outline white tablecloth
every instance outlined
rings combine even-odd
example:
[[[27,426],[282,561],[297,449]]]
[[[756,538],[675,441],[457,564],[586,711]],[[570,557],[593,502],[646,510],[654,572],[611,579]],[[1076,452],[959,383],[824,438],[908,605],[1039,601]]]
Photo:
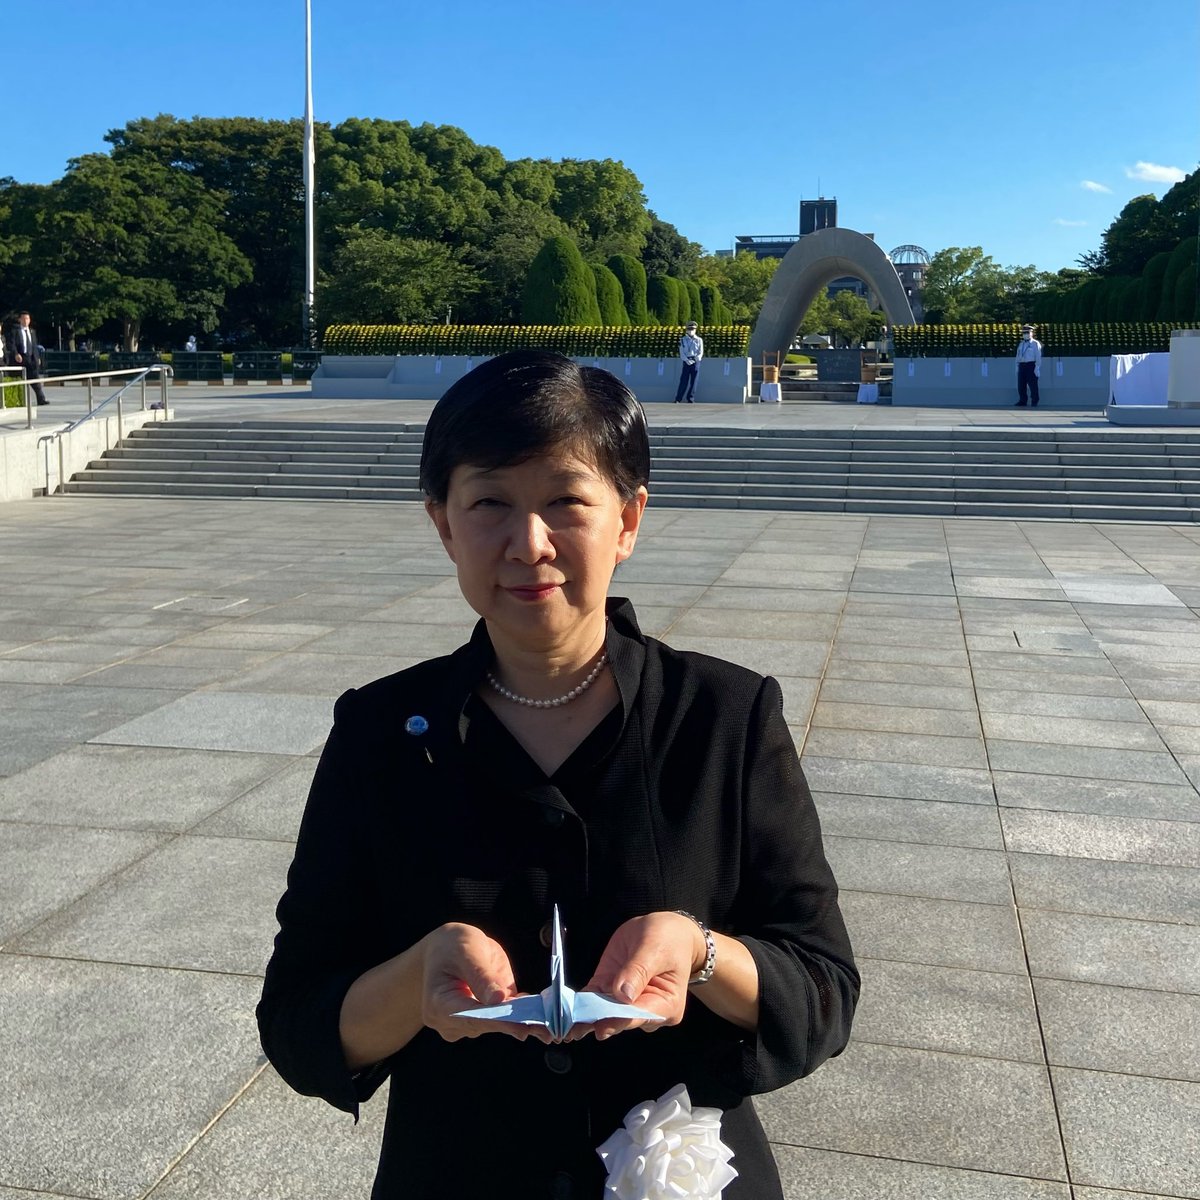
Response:
[[[873,404],[878,402],[879,391],[879,387],[878,383],[860,383],[857,392],[857,403],[864,403]]]
[[[1166,407],[1167,401],[1170,354],[1162,352],[1145,354],[1112,355],[1110,361],[1110,402],[1120,407],[1139,406]]]
[[[765,382],[760,385],[760,394],[759,398],[761,403],[781,403],[781,384],[778,382],[771,383]]]

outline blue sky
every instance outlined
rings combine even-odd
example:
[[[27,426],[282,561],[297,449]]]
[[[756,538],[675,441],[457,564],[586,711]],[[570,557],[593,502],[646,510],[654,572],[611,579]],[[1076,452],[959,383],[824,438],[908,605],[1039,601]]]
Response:
[[[357,116],[452,124],[510,157],[616,157],[638,173],[652,209],[710,250],[730,246],[735,234],[793,232],[800,197],[837,196],[840,224],[874,234],[886,251],[905,242],[924,246],[979,245],[999,263],[1057,270],[1098,245],[1101,233],[1131,197],[1168,189],[1172,173],[1194,170],[1200,153],[1200,6],[1195,0],[1143,0],[1135,6],[1064,0],[1024,6],[921,0],[905,4],[831,0],[821,5],[766,0],[669,6],[654,0],[520,0],[507,4],[457,0],[407,5],[388,0],[313,0],[315,107],[319,121]],[[0,172],[27,183],[60,177],[70,157],[102,149],[105,131],[147,114],[299,117],[303,108],[303,0],[210,0],[206,6],[127,0],[100,19],[94,0],[59,0],[37,24],[45,58],[22,60],[48,74],[27,88],[29,121],[8,122],[0,139]]]

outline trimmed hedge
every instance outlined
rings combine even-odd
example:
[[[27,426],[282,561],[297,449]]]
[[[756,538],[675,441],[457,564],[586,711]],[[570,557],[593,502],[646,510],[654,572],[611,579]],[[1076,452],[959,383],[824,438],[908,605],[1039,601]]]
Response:
[[[489,357],[516,349],[537,349],[555,351],[573,357],[675,358],[678,354],[678,344],[684,330],[679,326],[535,326],[487,325],[465,326],[439,325],[333,325],[325,331],[323,349],[329,355],[427,355]],[[731,325],[700,328],[707,358],[746,357],[750,333],[749,326]]]
[[[13,408],[24,407],[25,403],[24,394],[24,384],[0,384],[0,395],[2,399],[1,408]]]
[[[522,314],[524,319],[533,324],[559,324],[564,325],[599,324],[601,316],[597,301],[595,278],[572,239],[560,236],[548,239],[531,262],[522,296]]]
[[[1064,357],[1106,357],[1110,355],[1169,351],[1170,332],[1178,328],[1200,328],[1198,322],[1096,322],[1092,323],[1052,323],[1039,325],[1035,335],[1041,343],[1044,355]],[[1014,357],[1021,334],[1021,326],[1016,322],[1001,324],[895,326],[892,332],[895,357]]]
[[[623,326],[631,324],[629,316],[625,308],[623,291],[620,282],[612,271],[603,264],[589,264],[596,281],[596,294],[601,324],[607,326]]]
[[[638,259],[628,255],[615,255],[609,258],[607,265],[617,278],[622,288],[625,308],[631,323],[638,326],[648,325],[647,292],[647,279],[644,267]]]

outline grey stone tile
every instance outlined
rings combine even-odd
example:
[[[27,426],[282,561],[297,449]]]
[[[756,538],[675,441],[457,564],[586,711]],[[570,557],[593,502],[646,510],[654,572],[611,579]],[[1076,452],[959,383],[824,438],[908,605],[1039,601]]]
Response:
[[[933,1164],[1058,1180],[1066,1179],[1046,1069],[1041,1066],[854,1042],[845,1054],[800,1083],[755,1099],[770,1140]]]
[[[812,789],[825,792],[991,805],[994,799],[990,777],[987,770],[924,765],[919,763],[865,762],[853,759],[822,756],[809,753],[802,759],[805,774]]]
[[[154,1191],[154,1200],[295,1200],[298,1196],[365,1197],[370,1193],[380,1149],[388,1088],[386,1084],[360,1111],[359,1123],[320,1100],[292,1093],[269,1066]]]
[[[1200,994],[1200,927],[1036,910],[1023,910],[1021,917],[1031,974],[1041,977]]]
[[[1028,979],[1017,975],[937,967],[868,958],[858,955],[863,984],[862,996],[855,1015],[854,1032],[855,1040],[985,1057],[1039,1063],[1043,1061],[1042,1043]]]
[[[1060,1068],[1053,1068],[1054,1083],[1072,1181],[1079,1184],[1193,1197],[1200,1193],[1200,1147],[1194,1134],[1200,1121],[1200,1084]]]
[[[971,651],[971,666],[977,672],[990,670],[1042,674],[1048,677],[1043,683],[1049,691],[1051,680],[1056,691],[1060,680],[1075,676],[1114,678],[1119,674],[1107,658],[1076,655],[1010,651]]]
[[[78,675],[75,681],[80,685],[108,691],[118,689],[159,689],[180,693],[220,683],[228,673],[223,667],[187,667],[160,665],[147,665],[131,662],[97,670],[90,668],[86,674]]]
[[[306,758],[298,761],[200,823],[192,832],[205,835],[263,839],[294,842],[317,763],[316,758]]]
[[[1186,924],[1200,923],[1200,872],[1187,868],[1027,854],[1009,854],[1009,863],[1017,899],[1022,908],[1043,908],[1071,912]]]
[[[399,671],[421,660],[421,656],[406,658],[342,654],[294,652],[284,654],[222,682],[222,689],[228,692],[251,692],[280,695],[319,696],[331,701],[352,687],[360,687],[376,679]]]
[[[1100,1189],[1085,1187],[1074,1187],[1074,1194],[1075,1200],[1173,1200],[1169,1197],[1140,1191],[1136,1193],[1106,1189]]]
[[[808,591],[779,587],[726,586],[723,582],[704,589],[695,601],[696,609],[741,610],[756,608],[776,613],[839,613],[844,603],[844,596],[839,591]],[[614,584],[612,594],[633,596],[633,587]],[[668,586],[675,587],[680,585],[637,584],[638,588]]]
[[[832,613],[783,612],[753,609],[732,609],[709,607],[692,607],[673,625],[672,634],[676,637],[761,638],[794,641],[831,641],[838,625],[837,615]],[[638,613],[640,622],[642,609],[639,604]]]
[[[187,971],[165,971],[113,965],[18,957],[0,954],[0,1028],[5,1029],[4,1086],[0,1091],[0,1177],[11,1187],[41,1192],[47,1184],[72,1197],[135,1200],[146,1192],[252,1076],[259,1058],[256,1029],[250,1017],[261,985],[258,980]]]
[[[1006,904],[1012,899],[1005,854],[995,851],[854,838],[826,837],[827,854],[842,888],[939,899],[971,901],[982,904]]]
[[[1129,699],[1131,692],[1119,675],[1052,674],[1042,670],[1007,669],[987,666],[973,661],[972,668],[975,685],[980,691],[1010,691],[1052,696],[1090,696]]]
[[[862,837],[884,840],[960,846],[996,850],[1004,849],[998,815],[994,807],[986,806],[868,796],[814,793],[825,836]]]
[[[984,576],[956,576],[954,581],[957,594],[961,597],[989,598],[1015,600],[1061,601],[1066,598],[1057,581],[1028,576],[1009,577],[988,575]]]
[[[203,648],[225,648],[242,650],[279,652],[292,650],[332,631],[335,625],[327,624],[281,621],[274,622],[256,619],[235,622],[190,635],[180,640],[179,646]],[[442,610],[440,605],[430,607]]]
[[[916,684],[952,688],[970,688],[972,683],[970,668],[966,666],[933,666],[925,664],[896,663],[871,660],[832,659],[828,665],[825,675],[826,679],[890,683],[900,685]]]
[[[979,737],[981,733],[979,720],[974,712],[928,709],[890,704],[872,704],[834,701],[822,698],[817,705],[812,718],[813,728],[821,728],[928,734],[962,737]]]
[[[813,728],[805,744],[805,753],[817,757],[890,762],[962,768],[987,769],[988,761],[981,738],[822,729]]]
[[[14,775],[40,762],[50,759],[68,749],[71,743],[67,741],[42,737],[35,738],[26,736],[19,740],[6,738],[0,745],[0,777]]]
[[[1163,820],[1200,821],[1200,795],[1193,786],[1185,781],[1177,784],[1148,783],[1013,772],[994,770],[993,777],[999,805],[1012,808],[1046,809]]]
[[[94,829],[81,829],[6,822],[0,824],[0,942],[5,942],[78,898],[101,881],[153,849],[164,840],[152,834]]]
[[[1192,726],[1178,726],[1158,725],[1158,731],[1170,751],[1179,757],[1200,755],[1200,728]]]
[[[1078,857],[1185,867],[1200,867],[1200,822],[1179,822],[1073,813],[1047,812],[1017,809],[1000,811],[1006,844],[1011,852]]]
[[[1096,747],[1065,746],[1004,740],[988,740],[988,754],[992,770],[1026,773],[1060,775],[1174,785],[1186,784],[1187,778],[1169,753]]]
[[[1200,1081],[1200,1061],[1193,1050],[1200,1044],[1200,996],[1042,979],[1034,983],[1048,1060],[1054,1065],[1161,1078]]]
[[[939,667],[967,667],[968,660],[965,648],[952,646],[946,647],[912,646],[900,644],[884,644],[877,642],[846,641],[839,638],[835,643],[832,654],[832,661],[845,661],[886,662]]]
[[[190,694],[149,715],[135,719],[91,740],[98,743],[171,747],[299,755],[309,753],[323,742],[332,722],[332,705],[324,697],[212,692]]]
[[[1002,1175],[976,1170],[963,1170],[858,1154],[849,1154],[778,1144],[773,1149],[779,1167],[786,1200],[966,1200],[1070,1200],[1070,1188],[1066,1184]],[[1106,1200],[1098,1195],[1088,1200]],[[1122,1200],[1106,1192],[1114,1200]]]
[[[667,640],[672,647],[682,651],[692,651],[725,659],[766,675],[783,675],[813,678],[820,676],[828,655],[828,643],[823,641],[778,640],[765,638],[703,637],[691,635],[677,635],[673,632]]]
[[[776,678],[783,694],[785,719],[791,726],[805,726],[809,721],[816,702],[819,685],[819,681],[814,678],[794,677],[781,675]]]
[[[1099,603],[1111,605],[1182,607],[1183,603],[1173,591],[1149,577],[1136,578],[1117,576],[1104,577],[1089,574],[1068,572],[1056,574],[1067,600],[1077,603]]]
[[[1048,692],[1036,692],[1011,689],[999,690],[981,688],[978,692],[978,708],[983,713],[1002,713],[1061,718],[1078,718],[1090,721],[1107,721],[1146,724],[1146,717],[1136,699],[1121,697],[1106,697]]]
[[[376,622],[352,622],[306,644],[305,652],[322,655],[344,655],[371,657],[379,654],[394,658],[416,657],[427,658],[452,652],[470,638],[471,622],[463,625],[425,625],[408,627],[402,624],[383,626]]]
[[[101,961],[261,975],[276,931],[274,908],[283,890],[294,847],[282,842],[189,836],[174,840],[15,941],[7,948],[21,952]]]
[[[77,746],[0,783],[0,819],[63,825],[87,825],[118,829],[181,831],[280,769],[287,760],[275,756],[117,746]]]
[[[928,710],[940,710],[975,713],[976,709],[975,693],[969,687],[937,686],[919,684],[825,678],[821,686],[820,697],[822,701],[841,703],[904,706]]]
[[[734,565],[723,571],[718,570],[710,575],[694,570],[678,575],[682,579],[695,579],[708,578],[725,586],[780,588],[787,587],[844,592],[850,583],[851,571],[815,571],[807,569],[769,568],[746,567]],[[680,566],[675,571],[684,571]]]
[[[49,684],[63,683],[87,674],[95,667],[89,664],[55,661],[28,661],[9,658],[0,658],[0,682],[15,682]]]

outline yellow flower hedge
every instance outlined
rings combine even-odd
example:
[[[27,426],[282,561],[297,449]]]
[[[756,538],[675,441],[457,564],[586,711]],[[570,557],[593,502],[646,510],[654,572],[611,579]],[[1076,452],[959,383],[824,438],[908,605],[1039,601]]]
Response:
[[[559,352],[571,357],[674,358],[677,354],[683,326],[649,326],[375,325],[332,325],[325,331],[323,349],[327,355],[385,355],[492,356],[516,349],[535,349]],[[746,357],[750,332],[748,326],[717,326],[700,328],[707,357]]]
[[[1170,333],[1174,329],[1200,327],[1198,323],[1101,322],[1097,323],[1049,323],[1037,325],[1035,334],[1046,355],[1065,357],[1106,357],[1113,354],[1135,354],[1169,350]],[[1000,324],[960,324],[896,326],[893,331],[894,357],[1012,357],[1021,336],[1021,325],[1016,322]]]

